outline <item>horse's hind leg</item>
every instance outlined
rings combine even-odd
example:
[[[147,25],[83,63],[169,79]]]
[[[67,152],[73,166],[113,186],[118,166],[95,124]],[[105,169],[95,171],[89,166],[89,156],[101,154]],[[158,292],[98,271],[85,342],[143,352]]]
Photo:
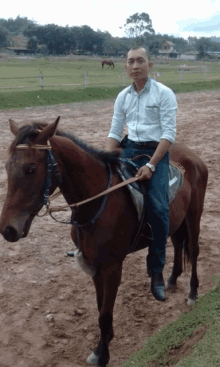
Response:
[[[192,212],[188,212],[187,215],[187,223],[189,235],[189,254],[192,267],[192,270],[190,282],[190,292],[188,298],[187,304],[189,305],[193,305],[194,304],[196,299],[197,299],[197,291],[199,284],[197,273],[197,260],[199,253],[199,243],[198,243],[200,228],[200,220],[201,216],[196,213]]]
[[[181,274],[183,270],[182,269],[182,257],[183,247],[184,241],[188,241],[188,237],[186,224],[184,219],[184,221],[178,229],[171,237],[174,248],[174,263],[171,275],[168,280],[167,285],[167,289],[171,289],[174,290],[176,286],[177,279]]]
[[[119,285],[120,285],[122,270],[122,263],[116,263],[106,269],[99,272],[97,274],[93,279],[95,285],[96,291],[98,308],[99,312],[99,317],[100,339],[97,347],[95,348],[93,353],[88,357],[87,362],[91,364],[94,364],[100,367],[106,367],[110,359],[109,350],[108,346],[114,335],[113,332],[113,309]]]

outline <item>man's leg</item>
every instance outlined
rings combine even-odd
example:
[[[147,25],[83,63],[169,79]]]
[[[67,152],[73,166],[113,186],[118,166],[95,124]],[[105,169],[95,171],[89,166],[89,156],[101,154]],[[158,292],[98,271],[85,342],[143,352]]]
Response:
[[[165,155],[165,158],[157,165],[156,170],[148,184],[147,207],[147,219],[152,228],[153,234],[153,240],[149,249],[149,254],[147,257],[147,263],[148,273],[151,277],[151,290],[155,298],[161,301],[165,300],[165,287],[162,274],[165,263],[166,249],[166,244],[169,233],[169,208],[168,185],[169,157]]]

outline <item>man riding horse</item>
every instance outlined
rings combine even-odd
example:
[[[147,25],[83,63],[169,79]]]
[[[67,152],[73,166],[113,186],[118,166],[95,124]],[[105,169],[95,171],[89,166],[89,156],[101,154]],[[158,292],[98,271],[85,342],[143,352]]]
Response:
[[[146,164],[140,163],[140,168],[137,174],[140,180],[147,180],[147,219],[152,228],[153,234],[153,239],[149,249],[149,253],[147,257],[148,273],[151,278],[151,292],[158,301],[165,301],[165,287],[162,273],[165,263],[165,252],[166,244],[169,233],[169,209],[168,186],[169,149],[175,140],[176,130],[176,115],[177,105],[176,98],[172,90],[160,83],[150,78],[149,73],[154,63],[149,61],[146,49],[141,48],[131,49],[128,53],[126,63],[126,68],[128,76],[133,79],[133,84],[120,92],[115,102],[113,119],[107,142],[107,150],[112,151],[120,146],[120,142],[122,137],[125,121],[128,129],[128,137],[123,154],[123,158],[132,158],[141,154],[146,154],[150,156],[150,161]]]

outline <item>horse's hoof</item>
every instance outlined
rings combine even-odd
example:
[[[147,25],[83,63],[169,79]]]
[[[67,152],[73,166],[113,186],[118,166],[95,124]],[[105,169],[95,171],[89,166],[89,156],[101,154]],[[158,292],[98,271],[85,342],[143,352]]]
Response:
[[[71,250],[72,251],[68,251],[66,254],[66,256],[73,257],[76,255],[74,254],[75,252]]]
[[[188,298],[187,301],[187,305],[190,306],[194,306],[196,301],[197,300],[194,300],[190,298]]]
[[[97,365],[98,361],[98,357],[93,351],[87,359],[86,358],[86,363],[87,363],[91,365]]]

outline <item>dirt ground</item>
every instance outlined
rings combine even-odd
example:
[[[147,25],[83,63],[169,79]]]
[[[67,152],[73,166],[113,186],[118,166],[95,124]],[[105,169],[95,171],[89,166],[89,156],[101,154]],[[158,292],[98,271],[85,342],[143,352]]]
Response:
[[[95,298],[95,292],[92,280],[77,267],[74,259],[65,256],[66,252],[75,246],[71,243],[69,227],[55,222],[49,217],[35,219],[27,238],[15,243],[8,243],[0,237],[0,367],[81,367],[86,366],[85,360],[97,341],[99,333],[97,321],[98,315]],[[200,249],[198,272],[200,284],[199,293],[204,294],[214,285],[212,277],[220,273],[219,221],[220,203],[219,185],[220,175],[219,155],[220,143],[220,91],[178,94],[178,103],[179,107],[177,116],[178,138],[200,155],[209,168],[209,180],[204,211],[201,224]],[[164,304],[155,300],[149,290],[149,281],[146,275],[145,262],[146,250],[127,256],[124,264],[122,281],[116,301],[114,313],[114,323],[115,337],[110,346],[111,359],[108,367],[118,367],[135,351],[142,347],[148,337],[179,317],[182,312],[188,312],[189,308],[185,303],[189,290],[190,268],[179,278],[177,293],[167,292],[167,299]],[[46,120],[51,123],[59,114],[61,117],[60,128],[73,132],[88,143],[100,148],[104,148],[110,125],[114,100],[89,103],[81,103],[40,108],[8,111],[0,111],[0,208],[3,203],[7,185],[5,169],[6,151],[13,138],[9,130],[8,118],[12,118],[20,124],[33,120]],[[173,262],[173,247],[168,241],[166,266],[164,272],[165,280],[169,276]]]

